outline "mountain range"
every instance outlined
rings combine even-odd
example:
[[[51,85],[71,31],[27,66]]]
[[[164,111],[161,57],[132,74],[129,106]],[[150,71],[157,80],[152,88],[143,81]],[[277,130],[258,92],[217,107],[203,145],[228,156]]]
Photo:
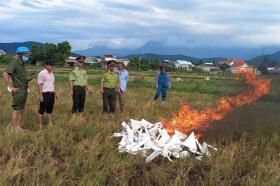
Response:
[[[160,42],[154,41],[149,41],[142,46],[138,48],[134,49],[117,49],[111,48],[104,46],[97,46],[87,49],[74,51],[76,53],[88,56],[97,56],[107,54],[111,54],[117,56],[125,56],[137,54],[148,54],[153,53],[151,54],[168,55],[176,55],[181,54],[187,56],[191,56],[197,58],[214,58],[218,57],[227,58],[239,58],[245,60],[249,60],[264,53],[268,54],[276,52],[280,50],[280,46],[269,46],[260,48],[238,47],[197,47],[191,47],[185,46],[187,47],[177,46],[167,46]]]
[[[148,53],[144,54],[136,54],[125,56],[122,57],[125,58],[129,59],[136,56],[141,57],[152,60],[157,58],[161,60],[169,60],[173,61],[178,60],[185,60],[190,61],[194,63],[203,63],[210,62],[214,63],[223,60],[227,59],[225,58],[218,57],[214,58],[198,58],[187,56],[181,54],[175,55],[160,55],[151,53]]]
[[[250,64],[260,64],[263,60],[268,60],[277,62],[277,65],[280,66],[280,46],[271,46],[260,48],[214,48],[208,47],[193,48],[175,47],[167,46],[159,42],[151,41],[136,49],[114,49],[103,46],[99,46],[90,48],[85,50],[76,50],[72,55],[76,56],[79,54],[89,56],[101,56],[105,54],[110,54],[125,58],[131,58],[135,56],[146,57],[144,58],[153,59],[158,58],[162,60],[187,60],[191,61],[195,63],[212,62],[216,62],[228,58],[237,58],[244,59]],[[31,48],[32,45],[37,45],[41,46],[43,44],[39,42],[30,41],[25,42],[0,43],[0,49],[4,50],[7,53],[15,53],[17,47],[22,46],[26,46]]]
[[[280,65],[280,51],[277,52],[269,55],[261,55],[257,57],[247,61],[250,64],[259,64],[264,61],[266,60],[272,62],[276,62],[279,67]]]
[[[29,48],[30,50],[32,46],[33,45],[42,46],[43,44],[43,43],[32,41],[27,41],[25,42],[20,42],[4,43],[0,43],[0,50],[4,50],[6,53],[10,54],[14,54],[16,53],[16,49],[21,46],[24,46]],[[72,56],[76,56],[75,57],[79,55],[80,54],[73,53],[72,51]]]
[[[25,46],[31,49],[32,45],[36,45],[40,46],[43,44],[41,43],[32,41],[29,41],[25,42],[21,42],[5,43],[0,43],[0,49],[5,51],[6,53],[10,54],[14,54],[16,53],[16,49],[21,46]]]

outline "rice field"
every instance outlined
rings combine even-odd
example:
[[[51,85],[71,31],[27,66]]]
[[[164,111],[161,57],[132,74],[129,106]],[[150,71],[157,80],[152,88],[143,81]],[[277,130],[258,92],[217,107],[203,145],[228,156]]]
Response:
[[[159,157],[149,163],[145,163],[145,157],[138,155],[121,154],[117,152],[118,140],[110,136],[121,130],[120,123],[132,119],[145,119],[151,122],[157,122],[161,117],[170,118],[174,112],[178,111],[181,104],[186,102],[199,109],[215,106],[218,99],[222,96],[234,96],[245,87],[243,82],[233,77],[226,75],[214,75],[198,73],[171,73],[172,81],[172,86],[168,94],[168,100],[166,104],[152,100],[155,92],[154,77],[155,72],[130,72],[130,76],[126,98],[125,113],[120,113],[119,108],[115,114],[102,114],[102,98],[99,91],[100,70],[90,70],[90,84],[93,88],[93,94],[87,96],[85,111],[83,117],[75,117],[70,113],[72,101],[67,93],[68,89],[67,75],[70,69],[66,68],[57,68],[56,73],[56,83],[60,100],[56,103],[54,113],[54,126],[40,130],[37,121],[37,114],[39,103],[36,87],[36,79],[30,83],[30,92],[22,123],[25,133],[14,133],[9,126],[11,110],[11,96],[3,82],[0,80],[0,103],[1,107],[0,118],[0,185],[280,185],[280,106],[280,92],[279,77],[273,77],[271,93],[263,97],[255,103],[237,108],[222,120],[211,124],[212,128],[204,132],[202,140],[218,148],[210,158],[205,158],[201,161],[190,158],[170,161]],[[183,78],[183,82],[176,82],[177,77]],[[38,72],[40,67],[30,69]],[[204,80],[205,76],[210,77],[209,81]]]

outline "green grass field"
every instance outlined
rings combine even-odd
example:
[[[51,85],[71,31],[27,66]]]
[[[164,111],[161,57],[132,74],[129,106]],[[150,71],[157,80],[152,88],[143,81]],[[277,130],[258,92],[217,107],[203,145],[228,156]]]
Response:
[[[94,88],[94,93],[87,97],[84,119],[74,119],[70,113],[72,101],[67,92],[68,88],[67,75],[70,69],[60,68],[56,70],[56,79],[60,101],[55,105],[54,118],[54,126],[39,130],[37,123],[38,97],[36,89],[36,79],[30,83],[30,92],[23,120],[23,127],[27,132],[17,134],[11,131],[9,126],[11,110],[11,96],[3,82],[0,80],[0,103],[1,107],[0,118],[0,185],[279,185],[280,181],[280,87],[279,82],[280,78],[273,77],[271,94],[263,97],[258,101],[250,105],[246,105],[236,109],[222,120],[212,124],[212,128],[205,132],[202,140],[218,148],[210,158],[205,158],[201,161],[190,158],[176,160],[172,162],[160,157],[149,163],[145,163],[145,158],[140,155],[121,154],[117,152],[118,139],[112,138],[113,133],[121,130],[120,123],[132,119],[145,119],[151,122],[157,122],[161,116],[170,118],[173,112],[178,111],[181,103],[188,102],[194,107],[200,109],[216,105],[216,101],[222,96],[234,96],[246,86],[241,81],[229,76],[194,73],[171,74],[173,83],[171,89],[168,93],[168,103],[164,104],[151,100],[155,92],[154,81],[154,72],[131,72],[126,101],[125,113],[123,114],[118,111],[114,114],[102,114],[102,98],[98,91],[101,71],[90,71],[90,83]],[[176,77],[181,77],[184,82],[175,82]],[[205,76],[210,76],[210,81],[203,81]],[[38,67],[31,70],[39,71]]]

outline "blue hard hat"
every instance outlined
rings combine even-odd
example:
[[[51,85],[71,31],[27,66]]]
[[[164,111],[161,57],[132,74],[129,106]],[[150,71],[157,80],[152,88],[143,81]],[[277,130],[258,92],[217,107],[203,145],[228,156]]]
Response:
[[[18,47],[16,51],[17,54],[26,53],[31,53],[29,49],[29,48],[21,46],[22,47]]]

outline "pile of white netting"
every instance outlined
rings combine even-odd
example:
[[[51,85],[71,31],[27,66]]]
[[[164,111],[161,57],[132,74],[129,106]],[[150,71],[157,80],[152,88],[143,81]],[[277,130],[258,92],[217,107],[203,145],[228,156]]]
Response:
[[[191,156],[197,158],[195,159],[201,160],[205,156],[210,156],[209,149],[218,150],[210,145],[204,142],[201,145],[193,132],[188,136],[176,130],[175,131],[174,135],[170,136],[167,131],[160,122],[153,124],[143,119],[139,121],[131,119],[128,123],[122,122],[122,131],[119,133],[115,133],[113,137],[118,137],[121,139],[119,143],[118,150],[120,152],[126,152],[132,154],[142,154],[147,157],[146,160],[148,162],[160,155],[166,158],[171,161],[174,158],[183,158]]]

